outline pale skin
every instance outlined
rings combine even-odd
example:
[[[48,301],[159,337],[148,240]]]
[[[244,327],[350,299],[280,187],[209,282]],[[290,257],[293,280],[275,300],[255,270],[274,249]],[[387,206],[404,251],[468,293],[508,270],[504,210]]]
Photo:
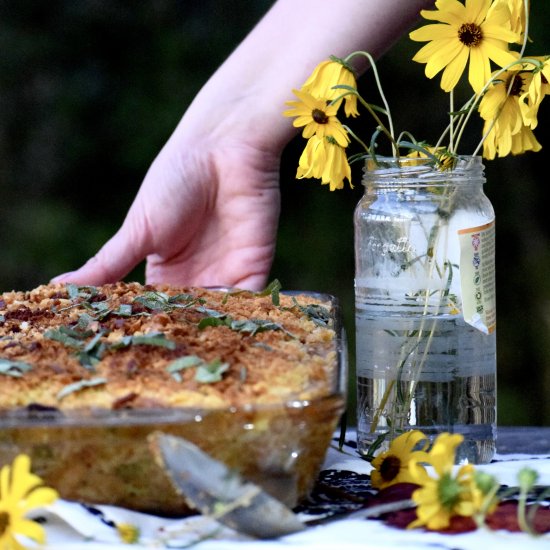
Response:
[[[54,281],[88,285],[96,285],[120,280],[146,258],[146,282],[201,286],[232,286],[256,290],[265,287],[274,255],[280,206],[279,183],[279,164],[282,150],[296,132],[289,119],[282,116],[286,101],[293,98],[291,90],[300,87],[317,63],[332,54],[343,57],[355,50],[366,50],[377,57],[414,23],[421,9],[434,5],[430,0],[279,0],[201,89],[167,142],[151,165],[120,229],[87,263],[75,271],[58,276]]]

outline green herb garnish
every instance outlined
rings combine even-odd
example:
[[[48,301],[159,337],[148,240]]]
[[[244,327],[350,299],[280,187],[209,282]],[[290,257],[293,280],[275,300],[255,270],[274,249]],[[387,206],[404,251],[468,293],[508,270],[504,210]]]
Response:
[[[184,293],[171,296],[166,293],[158,291],[150,291],[134,298],[134,302],[142,304],[146,309],[154,311],[157,310],[168,312],[178,308],[186,309],[191,307],[197,303],[203,303],[202,299],[197,298],[193,295]]]
[[[199,357],[194,355],[187,356],[181,357],[171,362],[166,368],[166,369],[172,376],[176,381],[181,382],[182,380],[181,376],[179,371],[184,370],[188,368],[197,367],[205,362]]]
[[[222,362],[218,359],[208,362],[195,355],[191,355],[177,358],[169,364],[166,369],[176,381],[181,382],[182,378],[179,372],[189,368],[195,368],[195,381],[202,383],[210,383],[217,382],[222,380],[222,374],[230,367],[229,363]]]
[[[214,327],[219,326],[226,326],[236,332],[248,333],[252,336],[259,332],[263,332],[269,330],[281,330],[290,336],[294,338],[294,335],[284,329],[284,328],[281,324],[266,320],[257,319],[239,320],[235,320],[230,316],[225,314],[221,314],[217,316],[206,317],[200,320],[197,327],[201,330],[210,326]]]
[[[258,296],[266,296],[271,295],[273,305],[278,306],[280,305],[280,291],[282,286],[278,279],[274,279],[265,289],[255,294]]]
[[[60,400],[72,393],[91,387],[102,385],[107,383],[107,378],[98,377],[93,379],[81,380],[76,382],[65,386],[58,392],[56,396],[57,400]]]
[[[26,372],[32,369],[32,365],[22,361],[12,360],[4,358],[0,358],[0,374],[18,378],[22,376]]]
[[[222,380],[222,375],[229,367],[229,363],[223,363],[218,359],[208,363],[203,364],[198,366],[195,374],[195,380],[199,382],[206,383],[210,383],[217,382]]]
[[[295,306],[313,322],[317,325],[325,327],[329,326],[331,319],[331,315],[329,309],[321,305],[317,304],[310,304],[303,306],[299,304],[295,298],[293,298],[294,307]]]
[[[68,295],[71,300],[74,300],[79,298],[85,301],[88,301],[98,295],[99,291],[97,287],[91,286],[80,286],[72,284],[67,284],[66,288],[67,288]]]
[[[61,326],[58,328],[49,329],[44,333],[44,337],[59,342],[68,347],[79,350],[85,349],[85,340],[89,337],[94,334],[92,331],[87,330],[83,331],[76,328],[72,328],[67,326]]]
[[[125,336],[120,340],[108,346],[108,349],[115,349],[127,347],[131,345],[147,345],[167,348],[172,350],[176,348],[176,342],[167,339],[165,334],[156,332],[142,335]]]

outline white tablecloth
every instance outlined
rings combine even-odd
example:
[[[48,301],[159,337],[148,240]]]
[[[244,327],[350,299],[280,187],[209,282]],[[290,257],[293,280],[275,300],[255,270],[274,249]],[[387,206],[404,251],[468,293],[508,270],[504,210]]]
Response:
[[[521,533],[481,530],[469,533],[451,535],[415,530],[402,530],[390,527],[378,520],[350,519],[336,519],[320,525],[309,527],[304,531],[274,540],[264,541],[252,540],[221,526],[212,520],[198,516],[175,520],[160,518],[110,506],[95,506],[95,514],[77,503],[60,500],[49,511],[41,513],[47,535],[47,550],[85,550],[175,548],[191,547],[198,550],[288,550],[309,548],[317,550],[354,550],[397,549],[402,550],[428,548],[475,550],[493,548],[500,550],[550,549],[550,534],[534,537]],[[502,485],[517,485],[516,475],[522,466],[528,465],[539,472],[539,485],[550,486],[550,449],[548,455],[528,455],[516,454],[496,455],[496,462],[476,467],[496,476]],[[323,469],[336,469],[368,474],[371,469],[370,464],[355,456],[353,449],[347,449],[348,454],[343,454],[335,449],[329,449]],[[141,533],[139,543],[131,545],[122,543],[114,525],[122,523],[138,525]]]

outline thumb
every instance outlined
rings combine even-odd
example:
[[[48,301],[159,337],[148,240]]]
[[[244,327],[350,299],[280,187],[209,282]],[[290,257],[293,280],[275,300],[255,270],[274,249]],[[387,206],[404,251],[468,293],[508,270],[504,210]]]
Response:
[[[82,266],[76,270],[58,275],[51,280],[52,283],[71,283],[85,285],[98,285],[116,282],[120,280],[130,272],[146,255],[139,243],[132,239],[123,226],[110,240],[106,242],[100,250]]]

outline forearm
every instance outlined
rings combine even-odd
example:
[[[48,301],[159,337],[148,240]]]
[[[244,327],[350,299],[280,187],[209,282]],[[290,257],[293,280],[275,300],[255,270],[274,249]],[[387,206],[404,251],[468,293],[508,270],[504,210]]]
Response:
[[[356,50],[365,49],[377,58],[416,20],[420,10],[433,4],[433,0],[279,0],[212,77],[198,95],[183,121],[187,128],[210,126],[217,139],[228,129],[238,127],[244,136],[252,136],[257,146],[271,150],[280,150],[294,134],[291,124],[281,116],[285,101],[291,98],[291,90],[300,86],[318,62],[332,54],[343,57]],[[210,116],[207,122],[204,117],[205,108],[209,109]],[[358,67],[359,72],[365,67]]]

